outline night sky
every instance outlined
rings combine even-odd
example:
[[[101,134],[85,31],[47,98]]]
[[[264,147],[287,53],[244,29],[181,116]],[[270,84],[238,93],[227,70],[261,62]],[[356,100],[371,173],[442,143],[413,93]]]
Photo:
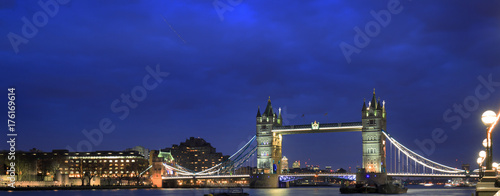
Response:
[[[36,148],[46,151],[70,147],[77,151],[79,142],[90,144],[84,133],[100,127],[115,129],[103,134],[103,139],[88,146],[80,146],[80,150],[122,150],[138,145],[153,149],[169,147],[192,137],[202,137],[224,154],[232,154],[255,134],[255,117],[258,107],[265,108],[269,95],[276,113],[281,106],[285,124],[309,124],[315,120],[321,123],[360,121],[363,99],[371,100],[373,89],[386,103],[388,132],[403,144],[440,163],[456,167],[463,163],[475,164],[486,130],[480,119],[482,112],[488,109],[499,111],[500,104],[500,2],[496,1],[252,1],[225,0],[205,1],[61,1],[56,5],[40,6],[37,1],[0,1],[0,43],[2,104],[7,106],[7,87],[16,87],[16,106],[17,150]],[[291,162],[298,160],[321,166],[354,167],[361,164],[361,132],[284,136],[283,153]],[[429,151],[419,145],[423,141],[431,141],[435,129],[442,130],[446,138]],[[500,148],[495,146],[495,161],[500,161]],[[494,133],[494,141],[500,145],[500,133]],[[4,124],[1,136],[5,141],[7,131]],[[4,141],[0,149],[9,149]]]

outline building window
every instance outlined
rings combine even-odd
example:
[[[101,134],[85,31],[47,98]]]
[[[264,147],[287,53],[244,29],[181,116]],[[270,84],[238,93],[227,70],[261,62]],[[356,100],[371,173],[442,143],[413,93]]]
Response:
[[[372,125],[376,125],[375,120],[369,120],[369,124]]]

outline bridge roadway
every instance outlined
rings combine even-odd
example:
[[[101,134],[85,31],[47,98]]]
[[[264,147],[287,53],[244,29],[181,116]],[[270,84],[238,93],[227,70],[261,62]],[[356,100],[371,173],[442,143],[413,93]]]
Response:
[[[448,178],[463,178],[467,177],[465,174],[423,174],[401,173],[389,173],[386,175],[393,177],[425,177]],[[244,174],[240,175],[217,175],[195,176],[164,176],[161,178],[165,180],[170,179],[174,180],[177,179],[199,179],[230,178],[248,178],[251,176],[248,174]],[[279,176],[288,177],[326,177],[330,176],[333,177],[356,176],[356,173],[308,173],[306,174],[283,174]],[[468,177],[477,178],[480,176],[477,174],[472,174]]]
[[[318,122],[319,125],[317,129],[313,129],[312,125],[311,124],[301,125],[297,125],[277,126],[273,127],[272,132],[275,133],[279,133],[283,135],[298,134],[315,133],[338,132],[358,132],[362,131],[362,123],[360,122],[335,123],[326,123],[322,124]]]

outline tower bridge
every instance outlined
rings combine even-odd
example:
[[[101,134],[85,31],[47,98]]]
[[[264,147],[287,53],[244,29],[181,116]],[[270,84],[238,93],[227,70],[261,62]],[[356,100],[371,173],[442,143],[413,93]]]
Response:
[[[322,124],[315,122],[310,125],[282,125],[282,119],[281,110],[277,115],[273,110],[270,98],[268,100],[267,105],[263,113],[258,109],[256,117],[257,155],[257,173],[266,174],[281,174],[281,168],[280,163],[282,155],[282,136],[290,134],[320,133],[325,132],[345,132],[362,131],[363,159],[363,167],[367,172],[382,173],[386,173],[385,135],[381,131],[386,129],[386,120],[385,101],[382,105],[379,98],[377,103],[376,96],[374,89],[372,100],[368,103],[368,107],[364,101],[361,111],[362,122],[336,123],[330,123]]]
[[[259,106],[256,116],[256,135],[226,161],[204,171],[194,172],[174,164],[164,163],[165,168],[176,174],[162,177],[165,180],[199,178],[234,178],[249,178],[251,187],[278,187],[283,184],[283,179],[291,180],[295,177],[319,174],[282,174],[281,164],[282,154],[282,143],[284,135],[336,132],[361,132],[362,156],[362,169],[356,174],[348,174],[354,176],[357,181],[373,181],[377,183],[384,183],[388,177],[475,177],[475,174],[471,175],[464,170],[454,168],[432,161],[410,150],[388,134],[386,130],[386,112],[385,101],[380,102],[380,98],[376,99],[375,89],[370,102],[363,101],[361,112],[361,122],[353,122],[322,123],[314,121],[310,124],[300,125],[283,125],[281,110],[275,113],[269,97],[266,107],[262,113]],[[253,174],[243,175],[232,175],[233,171],[241,166],[255,155],[257,167]],[[392,173],[387,172],[387,156],[393,158],[390,162]],[[347,174],[322,174],[320,175],[338,176]],[[367,179],[369,176],[375,176],[376,178]]]

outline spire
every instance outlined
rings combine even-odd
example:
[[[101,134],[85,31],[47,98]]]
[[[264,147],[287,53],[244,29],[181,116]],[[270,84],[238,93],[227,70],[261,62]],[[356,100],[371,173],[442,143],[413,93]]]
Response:
[[[258,106],[258,111],[256,117],[261,117],[260,108],[260,106]]]
[[[380,96],[378,99],[377,105],[377,109],[382,109],[382,107],[380,103]]]
[[[268,102],[266,108],[264,112],[265,115],[269,117],[273,117],[273,112],[271,103],[270,96],[269,97]]]
[[[382,109],[384,113],[385,111],[385,103],[386,103],[384,99],[382,102]]]
[[[375,109],[377,104],[375,103],[377,103],[376,100],[375,89],[374,87],[373,96],[371,102],[371,103],[370,107]]]
[[[281,111],[281,107],[279,107],[279,117],[278,118],[282,119]]]
[[[365,102],[367,100],[363,99],[363,104],[362,111],[366,111],[366,107],[367,109]]]

